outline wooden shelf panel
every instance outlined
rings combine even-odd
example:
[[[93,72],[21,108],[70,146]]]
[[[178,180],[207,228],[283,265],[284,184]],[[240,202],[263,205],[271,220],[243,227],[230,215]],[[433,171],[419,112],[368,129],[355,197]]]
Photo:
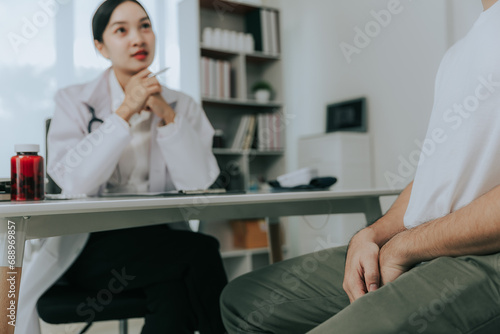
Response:
[[[256,53],[249,54],[245,54],[246,57],[249,62],[260,63],[272,61],[276,61],[281,59],[281,57],[278,53],[277,55],[268,54],[260,52],[254,52]]]
[[[267,150],[269,151],[261,150],[251,150],[250,154],[253,155],[251,154],[266,156],[281,156],[285,154],[284,150]]]
[[[234,57],[239,56],[239,53],[234,51],[223,49],[222,49],[207,47],[202,46],[201,49],[201,56],[220,59],[220,58],[229,59]]]
[[[226,59],[230,59],[241,55],[242,56],[246,57],[247,61],[256,63],[260,63],[280,60],[281,56],[278,54],[268,54],[258,51],[251,53],[240,52],[227,49],[209,47],[201,45],[201,56],[215,58],[219,59],[221,58]]]
[[[221,253],[221,258],[239,257],[256,254],[265,254],[269,252],[269,249],[266,247],[262,248],[248,249],[240,249],[222,250]]]
[[[261,103],[254,100],[233,99],[224,99],[226,100],[212,98],[208,97],[202,97],[202,104],[221,105],[219,106],[225,105],[230,106],[249,107],[272,108],[281,108],[282,104],[278,102]]]
[[[200,6],[203,8],[213,10],[223,15],[226,13],[233,14],[237,14],[241,15],[257,9],[262,8],[261,6],[255,6],[248,4],[244,4],[236,1],[222,0],[200,0]]]
[[[268,254],[269,252],[269,248],[267,247],[262,247],[264,248],[244,249],[233,249],[221,250],[221,256],[224,260],[224,258],[241,257],[248,255]],[[284,253],[286,253],[288,248],[284,245],[282,248]]]
[[[274,156],[280,156],[284,155],[284,151],[282,150],[270,150],[266,151],[262,150],[254,150],[256,149],[248,150],[237,149],[221,148],[214,148],[212,152],[216,155],[253,155]]]

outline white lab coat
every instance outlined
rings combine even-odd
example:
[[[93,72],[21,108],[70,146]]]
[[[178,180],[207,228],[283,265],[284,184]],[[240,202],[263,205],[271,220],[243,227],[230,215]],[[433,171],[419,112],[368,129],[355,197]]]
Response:
[[[96,80],[87,84],[72,86],[58,92],[55,99],[56,109],[49,132],[48,143],[50,149],[47,171],[65,193],[95,195],[102,190],[115,169],[122,153],[131,140],[130,128],[111,110],[111,102],[108,79],[110,68]],[[175,122],[159,132],[158,124],[160,120],[155,114],[151,118],[151,151],[150,158],[149,191],[155,192],[173,189],[205,189],[213,183],[219,174],[219,169],[211,148],[214,131],[203,110],[187,95],[163,87],[162,96],[176,111]],[[18,315],[15,334],[40,334],[40,330],[36,304],[39,297],[71,266],[86,244],[89,234],[79,234],[31,241],[27,242],[22,275]],[[103,124],[89,135],[87,130],[91,115],[86,104],[93,107],[97,118],[104,120]]]

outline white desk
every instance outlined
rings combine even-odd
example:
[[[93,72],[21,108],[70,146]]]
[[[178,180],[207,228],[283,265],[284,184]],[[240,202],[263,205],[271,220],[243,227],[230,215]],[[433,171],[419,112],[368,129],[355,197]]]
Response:
[[[0,318],[0,334],[13,333],[13,327],[5,324],[4,320],[8,314],[7,307],[13,300],[8,297],[9,286],[6,282],[8,272],[16,271],[16,306],[22,267],[22,258],[25,240],[32,239],[150,225],[194,219],[206,220],[217,219],[260,218],[265,216],[270,224],[270,237],[271,259],[276,262],[281,259],[280,245],[273,224],[280,217],[302,215],[352,213],[364,213],[369,223],[379,218],[382,214],[379,200],[381,196],[397,195],[401,191],[387,190],[370,190],[366,191],[338,192],[333,191],[223,195],[168,197],[133,197],[111,198],[92,198],[80,200],[64,200],[29,203],[0,202]],[[16,259],[12,269],[8,267],[9,226],[15,226]]]

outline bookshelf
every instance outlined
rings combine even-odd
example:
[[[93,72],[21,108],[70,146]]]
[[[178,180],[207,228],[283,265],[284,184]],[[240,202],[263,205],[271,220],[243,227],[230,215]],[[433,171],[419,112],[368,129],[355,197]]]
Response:
[[[206,60],[200,62],[200,99],[203,107],[215,129],[223,130],[226,146],[213,149],[222,171],[234,175],[234,168],[239,168],[240,176],[226,181],[223,185],[230,189],[248,189],[252,178],[263,182],[273,179],[284,172],[284,119],[281,114],[283,109],[282,98],[282,69],[279,32],[279,9],[227,0],[199,0],[199,27],[198,36],[200,57]],[[219,29],[222,35],[227,31],[252,35],[254,49],[238,49],[223,43],[213,43],[209,46],[204,39],[206,28],[213,30]],[[256,101],[251,89],[254,84],[263,80],[271,84],[274,92],[272,100],[264,103]],[[218,80],[230,80],[230,96],[210,92],[210,85],[219,85],[217,80],[213,81],[213,72],[219,72]],[[221,79],[224,73],[206,63],[207,58],[217,62],[226,62],[230,64],[230,74]],[[244,127],[244,134],[238,137],[238,130],[246,118],[255,118],[254,132],[248,137],[248,127]],[[267,30],[264,30],[264,13],[274,17],[271,21],[267,16]],[[264,46],[266,38],[269,45]],[[268,37],[275,34],[274,38]],[[241,144],[237,141],[239,137]]]
[[[221,186],[229,190],[255,190],[256,183],[264,184],[285,172],[285,119],[283,112],[282,66],[280,40],[280,14],[279,9],[263,5],[257,0],[243,2],[228,0],[185,0],[179,3],[180,28],[181,82],[181,90],[194,97],[202,106],[215,130],[223,131],[225,146],[214,148],[213,151],[221,170],[221,176],[217,182]],[[230,279],[241,274],[258,268],[269,263],[267,249],[248,250],[234,249],[231,242],[229,222],[211,222],[205,226],[209,229],[200,231],[216,236],[220,242],[224,263]],[[272,86],[274,94],[268,102],[260,102],[256,100],[252,91],[252,86],[259,81],[266,81]],[[252,48],[247,44],[230,43],[232,35],[238,35],[248,41],[250,34],[253,41]],[[250,133],[248,125],[237,133],[246,119],[247,124],[255,123]],[[210,39],[206,38],[207,27],[213,33]],[[217,32],[219,37],[215,38]]]

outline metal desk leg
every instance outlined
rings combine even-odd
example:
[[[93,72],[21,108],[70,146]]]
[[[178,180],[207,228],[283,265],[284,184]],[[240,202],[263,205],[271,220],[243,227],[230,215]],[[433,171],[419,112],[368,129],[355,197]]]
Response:
[[[14,334],[17,317],[18,301],[22,269],[22,265],[26,235],[26,222],[24,218],[0,218],[0,316],[2,320],[0,322],[0,334]]]
[[[380,197],[375,197],[377,198],[373,198],[365,199],[365,215],[367,222],[367,226],[372,224],[382,217],[382,212],[380,202]]]
[[[128,320],[126,319],[121,319],[123,320],[119,320],[119,333],[122,334],[128,334]]]
[[[270,264],[282,261],[283,259],[282,241],[281,234],[280,222],[279,218],[270,218],[266,218],[268,227],[268,232],[269,256]]]

